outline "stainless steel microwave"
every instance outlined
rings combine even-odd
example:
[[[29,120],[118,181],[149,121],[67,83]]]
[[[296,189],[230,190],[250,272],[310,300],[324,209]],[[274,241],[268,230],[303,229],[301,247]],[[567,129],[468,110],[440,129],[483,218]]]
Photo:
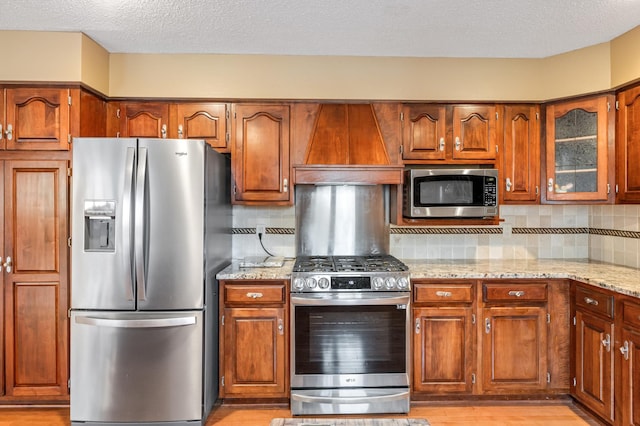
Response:
[[[432,169],[415,168],[405,170],[403,201],[403,216],[410,218],[491,218],[498,215],[498,170],[485,168],[472,168],[462,169],[444,168]]]

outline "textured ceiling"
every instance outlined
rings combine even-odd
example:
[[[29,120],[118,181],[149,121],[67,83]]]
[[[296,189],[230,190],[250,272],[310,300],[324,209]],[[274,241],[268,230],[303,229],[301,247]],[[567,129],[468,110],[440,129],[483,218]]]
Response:
[[[544,57],[608,41],[640,24],[640,0],[254,0],[0,0],[0,30],[35,30],[83,32],[113,53],[194,53],[443,57]]]

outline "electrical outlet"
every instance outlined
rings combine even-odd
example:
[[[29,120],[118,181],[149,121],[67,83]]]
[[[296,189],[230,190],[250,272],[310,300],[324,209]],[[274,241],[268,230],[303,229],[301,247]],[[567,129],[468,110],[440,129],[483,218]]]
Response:
[[[256,235],[265,235],[266,231],[266,229],[265,225],[257,225],[256,228]]]

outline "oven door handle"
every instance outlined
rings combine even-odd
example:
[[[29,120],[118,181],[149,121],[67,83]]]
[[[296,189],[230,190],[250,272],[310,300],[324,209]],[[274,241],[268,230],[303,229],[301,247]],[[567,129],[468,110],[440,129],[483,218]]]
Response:
[[[325,397],[305,395],[301,395],[296,393],[292,393],[291,397],[296,400],[307,403],[317,403],[334,404],[338,403],[345,404],[353,404],[374,403],[378,400],[382,400],[386,402],[397,400],[402,400],[408,398],[409,392],[407,391],[402,391],[391,395],[387,394],[378,396],[365,396],[351,397],[339,396]]]
[[[410,298],[410,293],[392,293],[380,294],[373,293],[359,293],[356,297],[352,296],[346,296],[342,294],[325,294],[321,295],[317,294],[310,294],[302,296],[298,295],[291,295],[290,300],[293,305],[318,306],[371,305],[408,305]]]

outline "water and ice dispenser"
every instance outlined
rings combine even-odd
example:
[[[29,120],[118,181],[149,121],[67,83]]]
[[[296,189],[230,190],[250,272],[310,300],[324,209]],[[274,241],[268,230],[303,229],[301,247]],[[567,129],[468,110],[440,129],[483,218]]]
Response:
[[[84,234],[84,250],[94,252],[115,252],[115,230],[116,208],[116,202],[109,200],[85,200],[84,205],[84,217],[85,221]]]

